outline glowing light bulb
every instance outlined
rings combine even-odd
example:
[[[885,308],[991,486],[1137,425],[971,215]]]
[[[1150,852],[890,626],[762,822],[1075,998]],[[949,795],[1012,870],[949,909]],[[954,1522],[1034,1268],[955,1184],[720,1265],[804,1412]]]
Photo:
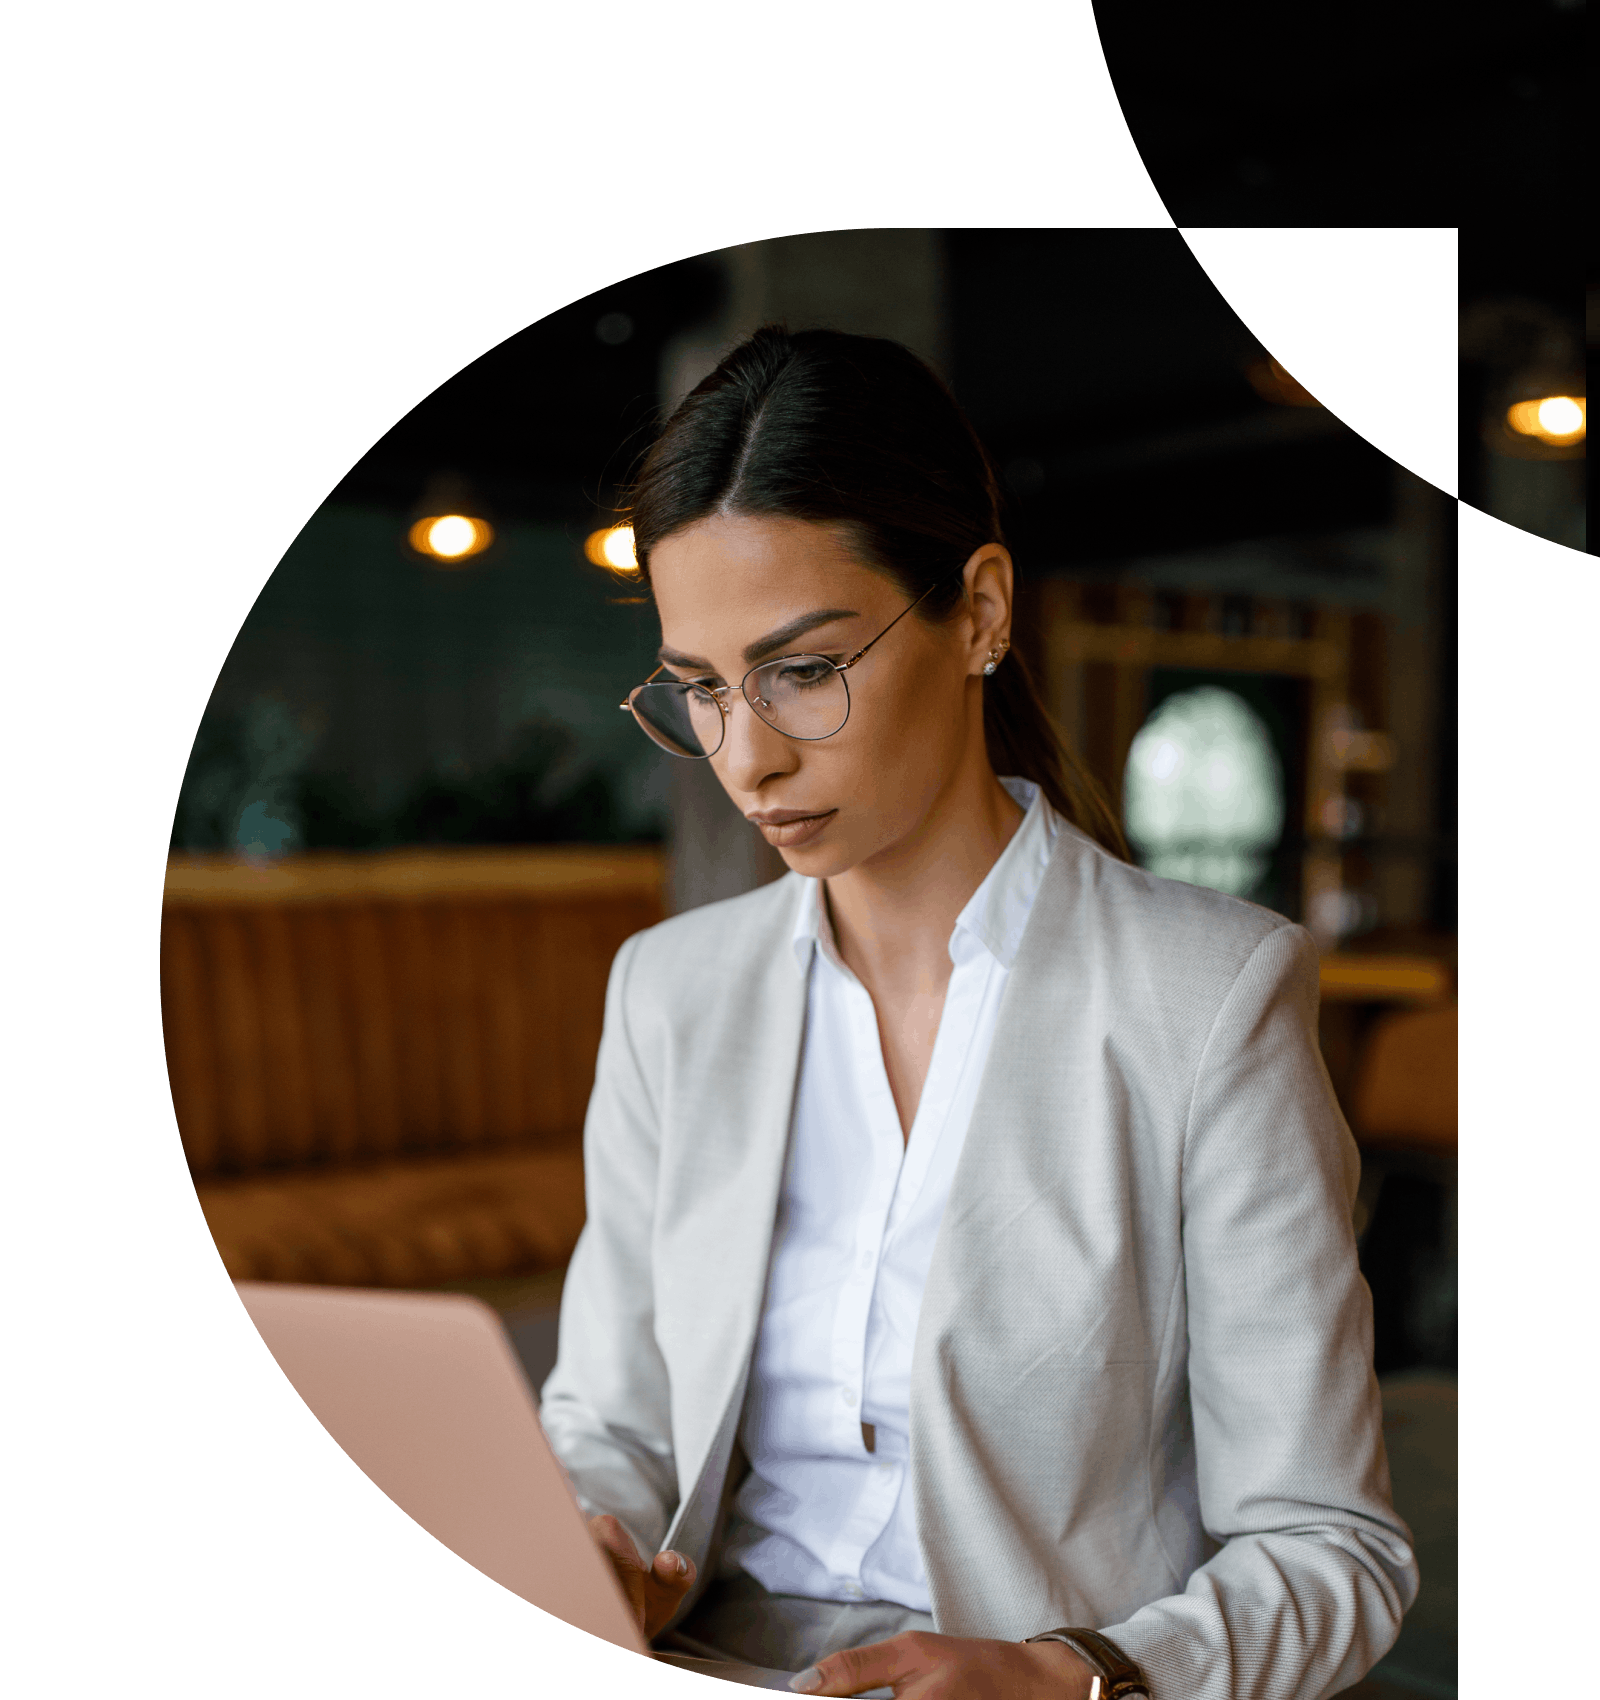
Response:
[[[591,563],[621,573],[637,573],[639,569],[634,550],[634,535],[631,526],[619,525],[595,531],[585,541],[585,556]]]
[[[1538,406],[1538,423],[1550,435],[1569,436],[1574,434],[1585,424],[1584,411],[1572,397],[1559,396],[1543,399]]]
[[[476,528],[470,519],[459,515],[447,515],[434,520],[427,532],[428,545],[433,553],[446,558],[456,558],[468,553],[476,540]]]
[[[493,540],[493,529],[486,521],[460,514],[429,515],[418,520],[410,529],[408,536],[413,549],[444,564],[458,564],[483,551]]]
[[[1506,421],[1511,430],[1555,446],[1567,446],[1583,440],[1586,433],[1586,398],[1566,395],[1554,395],[1515,403],[1507,410]]]

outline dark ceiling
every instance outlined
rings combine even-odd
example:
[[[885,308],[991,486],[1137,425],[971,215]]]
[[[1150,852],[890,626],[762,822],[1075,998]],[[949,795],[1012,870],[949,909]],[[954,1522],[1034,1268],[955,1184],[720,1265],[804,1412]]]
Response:
[[[1590,255],[1574,167],[1585,61],[1583,0],[1485,0],[1466,10],[1435,0],[1317,0],[1287,9],[1195,7],[1186,0],[1119,0],[1097,14],[1117,92],[1151,175],[1179,225],[1458,225],[1463,300],[1521,294],[1579,322]],[[1007,474],[1013,532],[1035,561],[1082,563],[1279,533],[1314,534],[1382,521],[1394,487],[1389,463],[1325,414],[1264,403],[1243,376],[1259,351],[1172,230],[963,229],[944,232],[952,381]],[[713,319],[721,303],[722,270],[713,258],[676,264],[620,282],[535,324],[482,357],[419,404],[353,468],[330,499],[415,513],[452,474],[488,514],[586,526],[607,509],[654,424],[661,348],[677,331]]]
[[[1261,400],[1244,375],[1260,348],[1212,287],[1175,230],[967,230],[944,232],[952,382],[1005,473],[1013,538],[1039,566],[1094,562],[1279,533],[1319,533],[1381,522],[1390,508],[1392,476],[1384,458],[1320,411],[1277,406]],[[487,513],[587,527],[610,503],[653,424],[661,347],[675,332],[709,318],[719,307],[720,270],[712,262],[690,261],[634,277],[553,314],[492,350],[426,398],[362,458],[331,499],[416,512],[437,480],[454,475]]]
[[[1167,230],[1011,230],[947,232],[955,388],[1001,467],[1011,501],[1010,529],[1024,556],[1043,565],[1108,564],[1126,556],[1206,547],[1265,535],[1322,533],[1384,522],[1392,504],[1393,468],[1382,455],[1319,409],[1285,407],[1263,401],[1244,374],[1263,351],[1202,272],[1178,232]]]
[[[612,496],[654,423],[661,347],[673,333],[712,315],[721,303],[722,272],[713,262],[691,260],[637,275],[551,314],[492,349],[425,398],[372,447],[333,491],[330,501],[420,511],[432,485],[458,479],[491,516],[583,521]]]
[[[1192,0],[1100,0],[1096,16],[1116,91],[1149,173],[1178,225],[1448,226],[1528,221],[1552,233],[1582,222],[1574,196],[1583,155],[1582,114],[1588,107],[1584,0],[1479,0],[1467,7],[1448,0],[1299,0],[1292,6],[1193,5]]]

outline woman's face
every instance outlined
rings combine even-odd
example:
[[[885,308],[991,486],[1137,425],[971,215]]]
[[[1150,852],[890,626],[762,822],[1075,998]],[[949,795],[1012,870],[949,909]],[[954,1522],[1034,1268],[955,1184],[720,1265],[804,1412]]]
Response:
[[[797,872],[831,878],[913,841],[942,797],[983,753],[980,675],[987,650],[1009,629],[1010,563],[1003,549],[980,550],[966,568],[977,617],[964,613],[944,625],[929,625],[916,612],[899,621],[848,673],[850,716],[841,731],[816,741],[791,740],[761,720],[736,689],[753,664],[803,652],[842,663],[893,622],[911,600],[888,577],[861,564],[836,527],[789,519],[712,516],[666,538],[651,551],[650,572],[662,628],[661,658],[671,676],[734,686],[722,747],[709,759],[726,792]]]

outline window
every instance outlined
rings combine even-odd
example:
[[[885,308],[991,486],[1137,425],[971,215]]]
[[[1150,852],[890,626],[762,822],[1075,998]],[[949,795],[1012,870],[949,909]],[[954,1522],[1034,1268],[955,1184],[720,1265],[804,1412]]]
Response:
[[[1158,874],[1241,896],[1254,894],[1265,878],[1285,823],[1285,785],[1282,765],[1264,722],[1236,691],[1206,684],[1166,697],[1133,739],[1124,777],[1125,826],[1141,865]]]

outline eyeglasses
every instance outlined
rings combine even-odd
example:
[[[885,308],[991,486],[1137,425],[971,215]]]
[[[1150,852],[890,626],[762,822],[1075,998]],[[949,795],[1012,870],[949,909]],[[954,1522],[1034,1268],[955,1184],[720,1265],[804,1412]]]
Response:
[[[666,752],[683,759],[707,759],[722,747],[735,689],[763,721],[788,738],[813,742],[835,735],[847,723],[851,698],[844,674],[945,579],[932,584],[875,637],[841,664],[815,654],[789,655],[752,667],[737,686],[654,678],[634,688],[619,707],[632,713],[643,731]]]

